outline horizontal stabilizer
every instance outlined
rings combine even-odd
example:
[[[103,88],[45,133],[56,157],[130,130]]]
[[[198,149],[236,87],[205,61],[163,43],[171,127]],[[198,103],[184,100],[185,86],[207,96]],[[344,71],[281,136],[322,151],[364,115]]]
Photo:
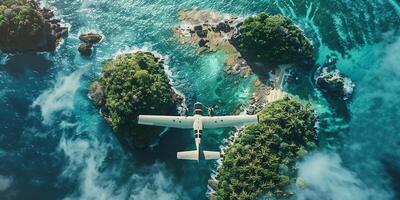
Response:
[[[216,151],[203,151],[204,155],[204,159],[206,160],[219,159],[221,157],[221,153]]]
[[[199,152],[195,150],[193,151],[187,151],[179,152],[177,153],[177,157],[178,159],[189,160],[209,160],[218,159],[222,157],[222,155],[220,152],[216,151],[202,151],[202,155],[199,155]]]
[[[178,159],[189,160],[199,160],[199,156],[198,151],[194,150],[195,151],[189,151],[179,152],[177,153],[177,157]]]

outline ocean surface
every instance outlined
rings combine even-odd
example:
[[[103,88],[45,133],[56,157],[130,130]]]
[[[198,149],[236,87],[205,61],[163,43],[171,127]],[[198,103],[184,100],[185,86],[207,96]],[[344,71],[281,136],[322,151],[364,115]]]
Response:
[[[13,55],[0,54],[0,199],[33,199],[37,200],[58,199],[81,199],[85,200],[132,199],[137,200],[160,199],[206,199],[207,180],[218,164],[214,161],[198,163],[176,160],[176,152],[194,148],[192,132],[172,129],[162,135],[157,145],[145,150],[133,150],[128,148],[117,139],[87,96],[88,84],[100,74],[103,62],[119,54],[135,50],[146,50],[159,53],[166,58],[173,86],[185,95],[188,105],[200,101],[207,105],[218,103],[217,114],[231,114],[238,105],[247,105],[249,97],[254,90],[252,83],[255,77],[241,78],[227,76],[224,71],[224,60],[228,55],[222,51],[197,55],[194,46],[180,44],[173,37],[171,28],[178,24],[178,9],[195,7],[238,16],[249,16],[263,11],[274,14],[281,13],[293,19],[314,42],[319,65],[323,63],[327,55],[335,54],[339,57],[338,68],[355,82],[356,86],[352,100],[347,106],[329,102],[312,84],[312,78],[303,77],[301,83],[285,86],[293,93],[312,102],[320,116],[319,129],[320,147],[299,164],[299,176],[309,184],[308,189],[296,191],[296,199],[360,200],[365,199],[400,199],[400,56],[400,2],[396,0],[261,0],[257,1],[241,0],[112,0],[43,0],[43,4],[57,10],[57,15],[70,25],[70,34],[54,53],[21,54]],[[79,43],[78,35],[91,30],[101,32],[106,38],[96,47],[94,55],[89,58],[82,58],[77,51]],[[230,129],[218,129],[205,132],[205,148],[217,151],[228,136]]]

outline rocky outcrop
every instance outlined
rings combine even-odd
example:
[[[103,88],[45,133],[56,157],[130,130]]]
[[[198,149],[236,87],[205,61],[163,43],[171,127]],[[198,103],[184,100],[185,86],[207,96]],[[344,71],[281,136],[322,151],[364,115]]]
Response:
[[[329,98],[341,100],[348,100],[351,98],[355,85],[349,78],[344,76],[336,67],[337,57],[327,57],[325,64],[317,71],[316,82],[317,87],[322,91],[324,95],[328,96]]]
[[[178,38],[181,43],[194,44],[198,44],[198,52],[200,53],[206,51],[215,51],[219,49],[222,49],[228,52],[236,52],[233,46],[229,43],[229,39],[234,35],[237,30],[238,25],[243,20],[235,16],[223,15],[217,12],[211,11],[203,11],[195,9],[190,10],[181,10],[179,13],[180,24],[172,30]]]
[[[235,53],[227,58],[224,63],[226,72],[231,75],[236,74],[241,76],[242,77],[248,77],[251,73],[252,72],[251,69],[247,63],[247,61],[239,54]]]
[[[218,181],[213,179],[209,179],[208,181],[208,185],[215,191],[219,190],[218,189]]]
[[[84,43],[82,44],[80,44],[79,48],[78,46],[78,51],[79,51],[81,55],[86,56],[90,56],[92,53],[92,46],[94,45],[90,44]]]
[[[89,33],[85,33],[80,35],[79,38],[83,43],[78,47],[78,51],[79,51],[81,55],[86,56],[90,56],[92,53],[93,52],[92,47],[96,44],[100,42],[103,38],[102,34],[91,32]]]
[[[51,9],[45,8],[41,8],[36,1],[26,0],[17,0],[13,1],[0,1],[0,51],[7,53],[39,52],[53,52],[59,44],[62,38],[68,35],[68,28],[62,24],[60,19],[54,18],[55,14]]]
[[[99,43],[102,39],[103,38],[102,35],[101,35],[97,33],[89,32],[91,33],[85,33],[80,35],[79,38],[82,42],[90,44],[95,44]]]

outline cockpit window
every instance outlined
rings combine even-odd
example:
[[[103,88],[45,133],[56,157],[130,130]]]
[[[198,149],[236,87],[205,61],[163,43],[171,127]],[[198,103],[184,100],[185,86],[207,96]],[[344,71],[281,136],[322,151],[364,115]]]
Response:
[[[196,115],[202,115],[202,110],[198,109],[196,109],[195,112]]]
[[[203,109],[203,105],[200,103],[196,103],[194,106],[195,109]]]

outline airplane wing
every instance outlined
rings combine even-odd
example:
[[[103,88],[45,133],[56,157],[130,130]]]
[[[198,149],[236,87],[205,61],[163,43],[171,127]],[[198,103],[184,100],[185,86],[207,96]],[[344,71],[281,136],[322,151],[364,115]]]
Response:
[[[203,128],[214,128],[231,127],[247,125],[252,124],[257,124],[258,122],[258,116],[256,115],[239,115],[237,116],[220,116],[208,117],[204,117],[200,118],[202,119]]]
[[[175,128],[180,128],[184,129],[189,128],[193,128],[194,121],[194,117],[176,116],[171,116],[151,115],[139,115],[138,118],[138,124],[155,126],[159,126]]]

